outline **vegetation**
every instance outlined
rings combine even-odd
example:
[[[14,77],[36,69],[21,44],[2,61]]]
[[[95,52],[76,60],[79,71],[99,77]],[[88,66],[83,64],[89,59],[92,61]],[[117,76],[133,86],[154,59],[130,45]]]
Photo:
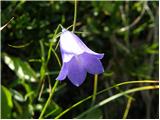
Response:
[[[1,31],[1,56],[2,60],[1,67],[1,118],[87,118],[104,118],[108,119],[129,118],[159,118],[159,112],[158,107],[159,103],[158,80],[159,73],[158,69],[159,61],[158,57],[159,51],[158,28],[159,6],[158,1],[85,1],[78,1],[76,10],[74,1],[37,1],[21,1],[1,1],[1,24],[2,26],[9,22]],[[93,75],[88,74],[84,83],[79,87],[73,86],[67,79],[57,84],[55,79],[58,75],[61,67],[61,56],[59,46],[59,35],[61,31],[60,24],[71,31],[73,26],[75,27],[75,32],[83,41],[86,45],[94,51],[105,54],[104,58],[101,60],[105,69],[104,73],[94,77]],[[44,111],[47,100],[49,104]],[[74,18],[76,23],[73,25]]]

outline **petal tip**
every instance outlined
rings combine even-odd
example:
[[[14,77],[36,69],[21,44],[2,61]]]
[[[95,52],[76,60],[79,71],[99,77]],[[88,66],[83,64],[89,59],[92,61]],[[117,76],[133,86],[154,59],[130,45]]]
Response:
[[[77,87],[79,87],[81,85],[79,84],[73,84]]]
[[[76,85],[74,86],[79,87],[81,85],[83,85],[81,84],[85,81],[84,80],[80,81],[72,80],[69,78],[69,79],[73,85]]]
[[[100,58],[101,60],[104,56],[104,53],[101,53],[100,56],[101,56]]]
[[[55,79],[61,81],[65,79],[64,77],[64,79],[59,76]]]

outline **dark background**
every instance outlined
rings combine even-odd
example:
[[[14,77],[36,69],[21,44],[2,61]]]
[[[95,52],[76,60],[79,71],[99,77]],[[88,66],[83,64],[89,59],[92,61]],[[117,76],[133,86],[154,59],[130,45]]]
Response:
[[[9,107],[8,103],[2,104],[2,118],[38,118],[41,110],[48,97],[49,85],[53,86],[56,78],[60,69],[53,53],[47,67],[49,73],[51,73],[49,76],[44,78],[44,89],[40,100],[38,100],[39,89],[41,88],[41,83],[40,76],[36,77],[36,82],[33,82],[29,79],[27,80],[17,75],[18,68],[21,68],[31,77],[34,73],[42,75],[41,72],[43,65],[41,61],[42,57],[46,58],[49,48],[48,46],[53,36],[55,30],[58,24],[62,24],[65,28],[73,24],[74,8],[74,1],[55,1],[42,2],[12,1],[1,1],[1,23],[2,27],[6,23],[13,17],[15,17],[8,26],[1,31],[1,53],[2,51],[1,82],[3,87],[7,88],[13,98],[5,97],[13,104]],[[77,11],[77,24],[76,31],[84,33],[77,33],[77,34],[89,48],[97,52],[106,54],[102,60],[105,71],[103,74],[99,75],[98,84],[98,91],[102,90],[117,83],[134,80],[158,80],[158,67],[159,63],[158,54],[158,43],[159,33],[158,29],[159,7],[158,1],[147,2],[141,1],[134,2],[122,1],[117,2],[107,1],[88,1],[90,2],[79,1]],[[79,87],[75,87],[67,80],[60,83],[53,98],[54,100],[48,107],[47,112],[54,110],[57,106],[57,110],[46,118],[53,118],[63,110],[69,107],[75,103],[92,94],[93,90],[93,75],[88,74],[84,83]],[[158,98],[159,94],[157,90],[134,93],[130,95],[135,99],[131,104],[127,118],[159,118],[159,102]],[[122,118],[127,104],[128,98],[124,96],[113,101],[82,118],[111,118],[113,119]],[[75,117],[90,107],[90,100],[85,102],[64,115],[62,118],[73,118]],[[120,92],[120,89],[113,89],[97,97],[96,103]],[[143,86],[144,84],[133,85],[129,84],[121,88],[122,91],[138,86]],[[7,63],[4,56],[8,56],[13,62]],[[13,64],[16,69],[10,69],[9,64]],[[57,54],[61,59],[59,48],[58,47]],[[53,48],[55,48],[59,37],[54,43]],[[24,63],[30,66],[29,70],[25,67]],[[14,47],[12,46],[21,46],[19,45],[25,46],[20,48]],[[32,60],[37,58],[39,62]],[[32,69],[33,73],[28,72]],[[42,43],[43,47],[39,44]],[[27,99],[24,98],[28,95]],[[43,50],[45,54],[43,55]]]

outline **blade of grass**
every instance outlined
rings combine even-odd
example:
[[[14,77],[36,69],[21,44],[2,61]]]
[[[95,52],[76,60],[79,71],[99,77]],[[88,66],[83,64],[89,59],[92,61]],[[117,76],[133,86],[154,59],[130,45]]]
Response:
[[[99,95],[113,88],[124,85],[129,84],[145,83],[159,83],[159,81],[149,80],[141,80],[137,81],[129,81],[117,84],[103,90],[98,92],[96,95]],[[91,96],[89,96],[81,100],[74,104],[70,107],[65,110],[55,117],[55,119],[57,119],[61,117],[68,112],[77,106],[86,101],[92,98],[92,94]]]
[[[55,109],[43,117],[46,118],[54,113],[58,110],[58,107],[55,108]]]
[[[109,102],[114,100],[126,94],[132,93],[140,91],[149,90],[154,89],[158,89],[159,87],[159,85],[154,86],[153,84],[152,86],[148,86],[138,87],[131,89],[125,91],[114,95],[104,100],[103,100],[97,104],[93,106],[87,110],[76,117],[77,119],[82,117],[86,114],[92,111],[93,110],[94,110],[104,105]]]
[[[8,21],[10,22],[7,22],[4,26],[0,27],[0,31],[2,31],[11,21],[15,18],[13,17]]]
[[[26,47],[30,45],[33,41],[32,39],[31,41],[22,45],[13,45],[9,44],[7,45],[13,48],[17,48],[17,49]]]
[[[45,67],[45,54],[44,45],[42,40],[40,40],[40,44],[41,52],[41,61],[42,63],[40,73],[40,80],[42,81],[44,79],[45,75],[46,68]]]
[[[129,98],[133,100],[135,99],[133,97],[129,95],[125,95],[125,97]],[[118,87],[115,88],[118,90],[120,91],[118,92],[123,92],[123,90],[122,90]]]

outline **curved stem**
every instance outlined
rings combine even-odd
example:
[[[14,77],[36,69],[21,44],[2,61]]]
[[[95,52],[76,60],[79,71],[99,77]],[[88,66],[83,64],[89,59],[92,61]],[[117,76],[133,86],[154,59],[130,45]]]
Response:
[[[53,48],[52,47],[52,52],[53,52],[56,58],[59,65],[60,68],[62,66],[59,58],[57,54]]]
[[[42,110],[41,115],[40,113],[39,119],[43,119],[42,118],[47,108],[49,103],[50,103],[52,97],[59,82],[57,79],[56,82],[55,82],[50,94],[49,93],[49,97],[46,103],[45,104],[45,105]],[[53,48],[52,49],[53,43],[53,41],[50,43],[49,51],[48,49],[48,54],[46,64],[47,65],[49,61],[51,55],[51,51],[53,51],[54,54],[61,68],[61,64],[59,59],[55,51],[52,50]],[[60,26],[59,24],[58,27],[57,27],[52,39],[53,40],[55,39],[57,32]]]
[[[79,116],[75,118],[78,119],[85,115],[93,110],[94,110],[104,105],[109,102],[118,98],[125,95],[126,94],[132,93],[140,91],[148,90],[157,89],[160,87],[159,85],[151,85],[153,86],[148,86],[138,87],[124,91],[124,92],[113,95],[110,97],[104,100],[103,100],[97,104],[85,111],[79,115],[77,115]]]
[[[132,84],[145,83],[159,83],[159,81],[149,80],[141,80],[137,81],[129,81],[117,84],[103,90],[98,92],[96,95],[99,95],[109,90],[118,86],[120,86],[128,84]],[[63,111],[58,115],[54,118],[57,119],[58,119],[71,110],[84,102],[92,98],[92,94],[91,96],[89,96],[74,104],[70,107]]]
[[[75,30],[76,24],[77,12],[77,0],[75,0],[74,9],[74,18],[72,31],[73,33]]]
[[[53,41],[56,37],[58,30],[60,26],[59,24],[56,29],[51,42],[49,48],[48,53],[47,60],[46,64],[48,64],[49,60],[50,60],[52,48],[54,43]],[[59,44],[58,42],[58,45],[56,47],[56,50]]]
[[[54,85],[52,89],[51,94],[50,94],[48,99],[43,109],[42,110],[41,114],[40,115],[39,119],[42,119],[43,116],[49,103],[50,103],[52,97],[57,86],[59,81],[57,80]],[[77,11],[77,0],[75,0],[74,12],[74,16],[73,27],[72,32],[76,31],[75,30],[76,25]],[[52,50],[55,55],[56,55],[52,48],[53,42],[50,44],[49,52],[48,50],[47,64],[50,58],[50,54]],[[60,25],[59,24],[53,37],[53,40],[56,36],[57,30],[58,32],[59,27],[63,27]],[[61,64],[60,64],[59,59],[57,59],[59,63],[60,65],[61,67]],[[57,56],[55,57],[57,58]],[[57,47],[56,48],[57,50]]]
[[[43,116],[49,103],[50,103],[52,97],[59,82],[57,79],[52,89],[51,94],[50,94],[48,99],[44,107],[43,108],[41,113],[39,119],[42,119]]]

